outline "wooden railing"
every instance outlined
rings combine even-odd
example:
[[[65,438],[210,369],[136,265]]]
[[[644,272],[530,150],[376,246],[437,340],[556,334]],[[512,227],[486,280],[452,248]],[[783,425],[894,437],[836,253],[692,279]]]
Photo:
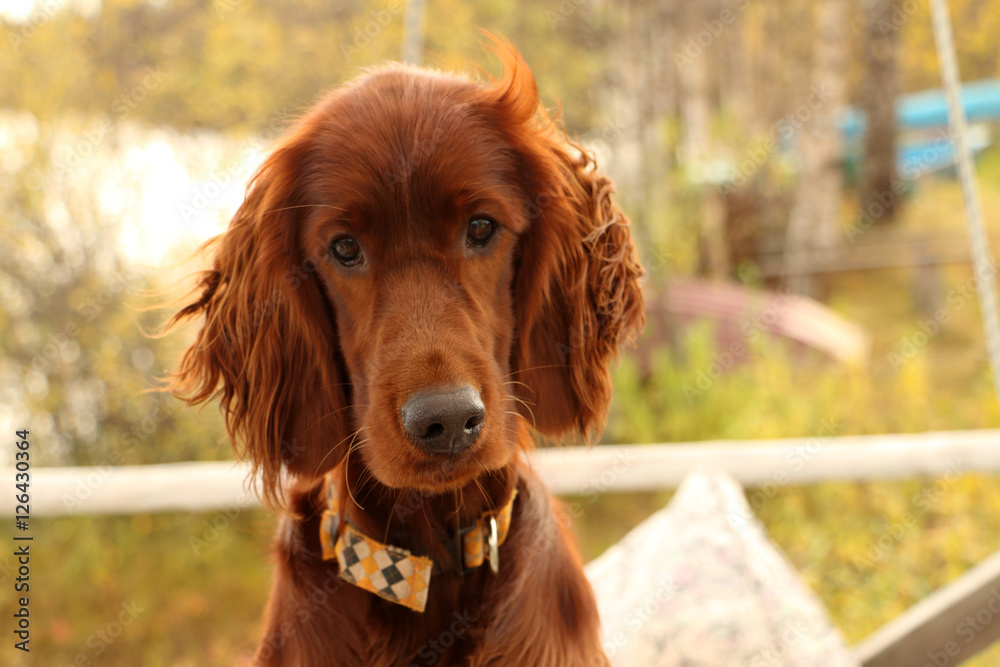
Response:
[[[1000,473],[1000,429],[870,436],[826,437],[752,441],[712,441],[696,443],[600,446],[590,449],[577,447],[539,450],[531,455],[530,462],[556,495],[589,495],[609,492],[648,491],[676,487],[691,470],[706,468],[726,471],[746,487],[765,489],[835,480],[888,480],[973,472]],[[205,462],[141,466],[116,466],[81,468],[35,468],[32,472],[31,515],[122,514],[169,511],[206,511],[235,506],[246,507],[259,505],[256,492],[247,481],[248,467],[231,462]],[[939,658],[954,666],[1000,638],[1000,557],[999,553],[919,603],[856,647],[859,662],[867,667],[899,667],[921,664]],[[14,510],[13,496],[0,496],[0,507],[10,515]],[[977,619],[969,636],[962,629],[969,618]],[[987,614],[994,623],[982,621]],[[0,473],[13,476],[12,469]]]

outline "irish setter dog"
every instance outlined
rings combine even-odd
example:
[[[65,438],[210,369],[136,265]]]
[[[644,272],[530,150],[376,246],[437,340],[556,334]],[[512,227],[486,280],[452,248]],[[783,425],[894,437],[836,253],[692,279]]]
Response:
[[[495,46],[506,73],[486,82],[398,64],[372,70],[326,97],[292,127],[259,169],[227,231],[210,242],[212,265],[172,324],[195,318],[203,323],[172,378],[171,390],[192,404],[219,397],[233,445],[253,466],[266,501],[284,510],[274,549],[278,563],[255,662],[262,665],[361,666],[453,665],[519,667],[605,665],[596,605],[562,511],[527,463],[535,438],[599,434],[611,394],[608,363],[644,324],[640,270],[627,219],[612,201],[613,185],[542,109],[534,79],[517,50],[498,39]]]

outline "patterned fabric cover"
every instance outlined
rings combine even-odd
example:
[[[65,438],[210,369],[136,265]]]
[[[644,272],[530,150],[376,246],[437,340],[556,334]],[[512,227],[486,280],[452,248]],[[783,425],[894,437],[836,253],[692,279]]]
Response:
[[[349,582],[382,598],[422,613],[426,607],[434,564],[430,557],[414,555],[408,550],[382,543],[360,532],[345,521],[342,526],[340,511],[340,494],[337,482],[339,468],[327,473],[325,483],[326,506],[323,513],[319,533],[324,560],[337,559],[340,577]],[[506,541],[512,519],[513,506],[518,494],[516,487],[505,505],[498,510],[485,512],[476,520],[461,531],[462,566],[467,570],[475,569],[489,559],[492,571],[497,572],[499,567],[498,547]]]
[[[586,568],[595,591],[603,623],[603,639],[606,652],[615,667],[763,667],[767,666],[858,667],[837,629],[831,625],[820,603],[768,538],[761,524],[753,515],[738,483],[722,472],[702,471],[690,474],[667,507],[650,517]]]
[[[430,558],[412,555],[410,551],[383,544],[365,536],[347,525],[341,533],[335,548],[341,578],[381,597],[422,613],[426,606],[433,564]]]

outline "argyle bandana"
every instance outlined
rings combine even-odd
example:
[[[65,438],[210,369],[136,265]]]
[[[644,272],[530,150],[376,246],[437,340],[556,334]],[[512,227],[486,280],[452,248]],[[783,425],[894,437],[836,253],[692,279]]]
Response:
[[[339,494],[332,470],[327,476],[325,484],[326,504],[321,523],[320,536],[324,560],[336,559],[339,566],[339,577],[382,598],[419,612],[425,610],[434,562],[426,556],[415,556],[408,550],[384,544],[365,535],[341,519]],[[517,492],[516,488],[507,503],[496,512],[486,512],[471,525],[460,530],[464,571],[479,567],[488,559],[494,573],[498,568],[498,548],[508,537],[513,505]]]

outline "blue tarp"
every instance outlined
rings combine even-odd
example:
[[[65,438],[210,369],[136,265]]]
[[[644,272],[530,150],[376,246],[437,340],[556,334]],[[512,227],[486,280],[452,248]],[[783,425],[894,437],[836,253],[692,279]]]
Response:
[[[904,178],[913,179],[925,174],[950,167],[954,164],[954,150],[948,135],[947,101],[942,88],[897,97],[897,131],[904,135],[899,142],[897,153],[898,168]],[[961,97],[963,109],[970,124],[1000,120],[1000,80],[990,79],[965,84],[962,88]],[[846,168],[849,174],[856,173],[861,156],[866,120],[864,112],[855,106],[844,110],[840,125],[844,136]],[[978,153],[991,143],[988,132],[973,132],[969,136],[970,149]]]
[[[896,103],[898,128],[900,132],[944,126],[948,124],[946,99],[943,89],[934,89],[907,95],[899,96]],[[1000,120],[1000,80],[990,79],[965,84],[962,88],[961,99],[966,116],[969,122]],[[859,139],[865,133],[865,113],[856,107],[848,107],[841,122],[845,140],[849,143]]]

